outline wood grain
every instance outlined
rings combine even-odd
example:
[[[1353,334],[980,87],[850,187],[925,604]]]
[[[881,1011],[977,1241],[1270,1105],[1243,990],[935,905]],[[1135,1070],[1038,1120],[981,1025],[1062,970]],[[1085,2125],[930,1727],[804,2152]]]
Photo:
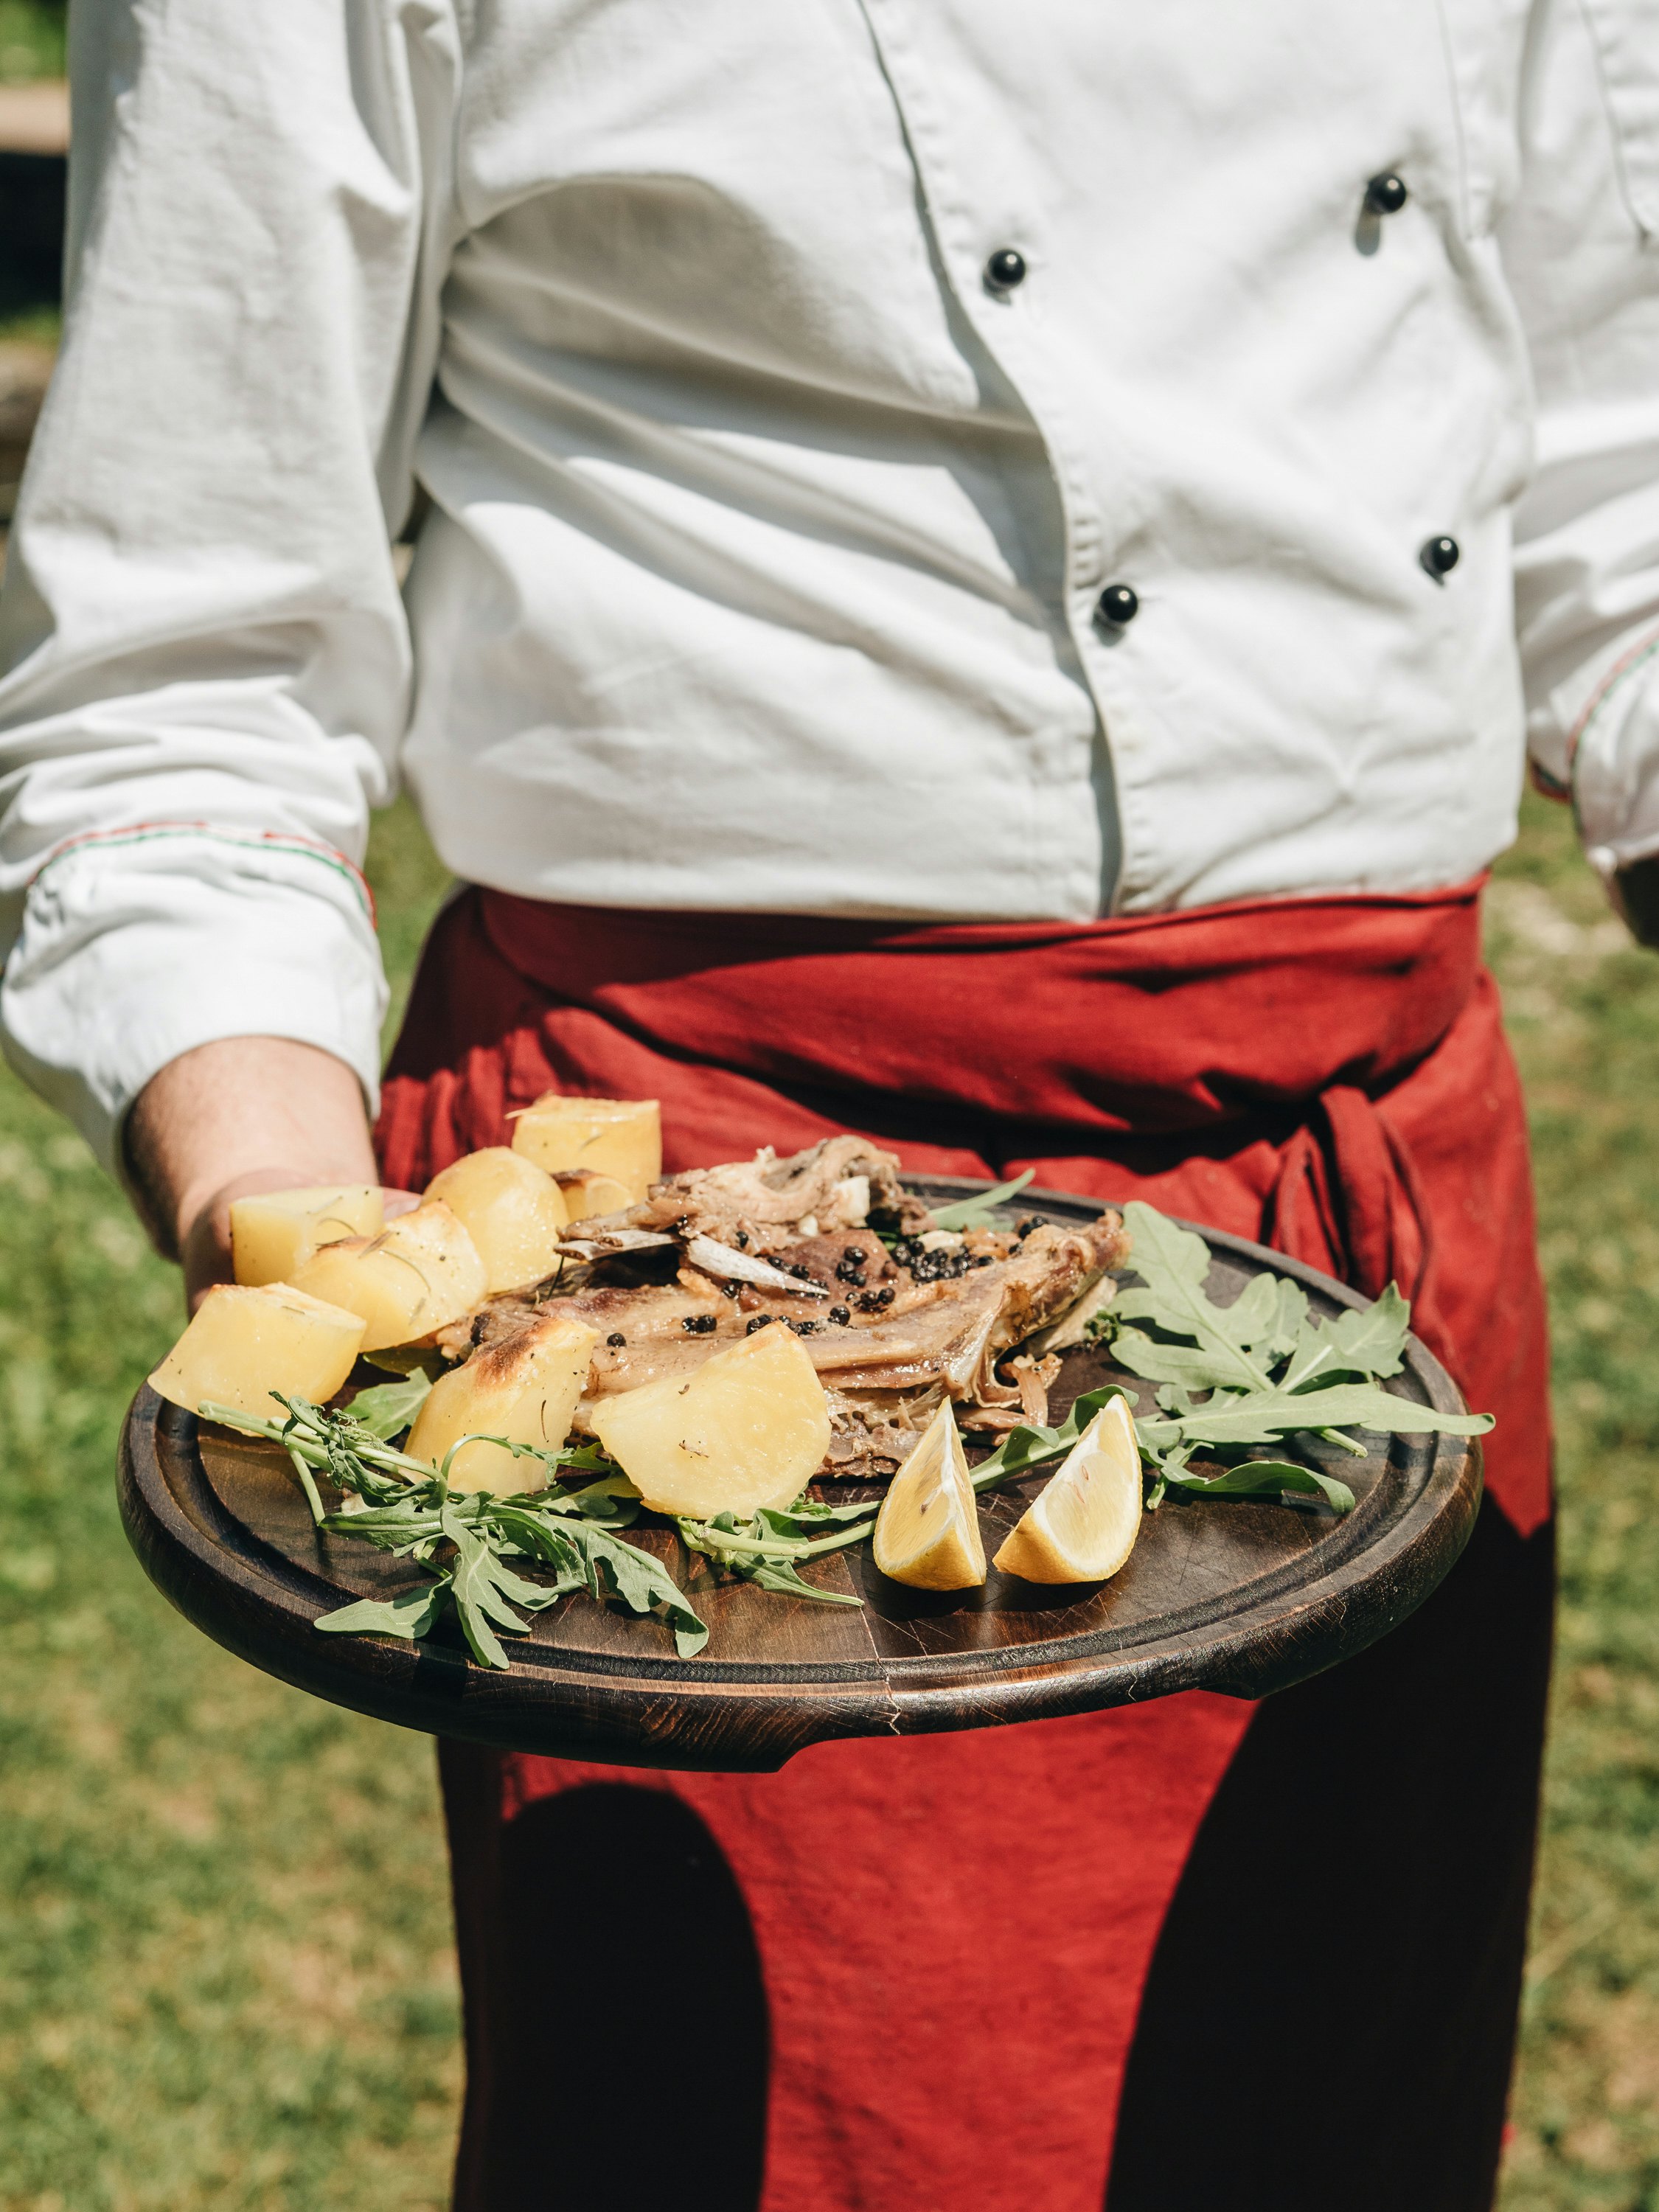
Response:
[[[120,1498],[130,1540],[155,1583],[198,1626],[255,1665],[317,1695],[403,1725],[507,1747],[642,1766],[771,1771],[809,1744],[837,1737],[956,1729],[1091,1710],[1200,1686],[1255,1698],[1322,1670],[1386,1633],[1428,1595],[1455,1559],[1472,1528],[1481,1490],[1479,1447],[1460,1437],[1374,1438],[1364,1461],[1332,1455],[1358,1499],[1352,1514],[1262,1501],[1172,1499],[1147,1520],[1130,1562],[1106,1585],[1041,1589],[994,1571],[985,1589],[937,1595],[905,1589],[879,1576],[866,1548],[813,1563],[815,1579],[863,1596],[863,1608],[817,1607],[716,1577],[665,1525],[634,1532],[670,1565],[712,1628],[705,1654],[682,1662],[665,1628],[575,1595],[541,1615],[506,1673],[479,1668],[447,1630],[416,1648],[375,1638],[319,1637],[312,1623],[350,1596],[386,1596],[422,1577],[403,1563],[314,1529],[283,1454],[167,1407],[146,1387],[131,1406],[122,1442]],[[1317,1311],[1363,1303],[1337,1283],[1253,1244],[1204,1231],[1213,1255],[1211,1291],[1224,1302],[1265,1267],[1303,1282]],[[1415,1338],[1393,1389],[1445,1411],[1463,1410],[1452,1381]],[[1070,1354],[1054,1405],[1109,1376],[1150,1404],[1150,1392],[1093,1350]],[[1045,1476],[981,1498],[982,1534],[992,1552]],[[1093,1218],[1096,1202],[1028,1190],[1017,1208],[1058,1220]],[[943,1198],[982,1187],[959,1178],[931,1178],[916,1187]]]

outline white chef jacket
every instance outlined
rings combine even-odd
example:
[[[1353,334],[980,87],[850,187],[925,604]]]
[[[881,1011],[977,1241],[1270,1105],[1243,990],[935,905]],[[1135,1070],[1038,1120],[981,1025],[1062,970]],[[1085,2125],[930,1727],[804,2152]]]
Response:
[[[75,137],[65,344],[23,490],[0,619],[0,892],[10,949],[0,1002],[9,1054],[111,1158],[125,1107],[168,1058],[222,1035],[276,1033],[338,1053],[374,1094],[383,983],[359,862],[369,812],[405,776],[456,875],[535,897],[616,906],[933,918],[1091,917],[1294,892],[1446,885],[1478,872],[1511,836],[1527,733],[1604,867],[1659,848],[1659,0],[79,0],[72,21]],[[401,596],[390,545],[420,483],[434,502]],[[1127,586],[1133,619],[1102,621],[1102,591]],[[1367,180],[1391,175],[1404,204],[1368,210]]]

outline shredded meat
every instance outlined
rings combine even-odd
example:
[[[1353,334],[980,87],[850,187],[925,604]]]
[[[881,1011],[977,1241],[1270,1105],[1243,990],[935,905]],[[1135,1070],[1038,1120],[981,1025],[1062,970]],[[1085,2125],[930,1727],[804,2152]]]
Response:
[[[1115,1212],[1082,1226],[1038,1225],[1023,1236],[988,1228],[958,1236],[933,1231],[925,1206],[896,1185],[896,1163],[860,1139],[836,1138],[781,1163],[763,1152],[756,1160],[667,1180],[617,1224],[660,1233],[663,1242],[598,1258],[526,1292],[495,1297],[432,1340],[452,1360],[509,1340],[532,1320],[565,1313],[586,1322],[599,1335],[577,1427],[599,1398],[684,1373],[758,1327],[787,1326],[796,1332],[830,1394],[833,1434],[825,1473],[869,1477],[891,1474],[939,1402],[956,1401],[968,1425],[995,1431],[1046,1418],[1048,1390],[1060,1368],[1046,1338],[1065,1340],[1065,1323],[1097,1304],[1102,1279],[1128,1260],[1128,1241]],[[708,1235],[768,1257],[767,1281],[724,1280],[696,1262],[691,1240]],[[893,1252],[864,1220],[872,1210],[908,1225]],[[791,1274],[802,1283],[799,1293],[773,1285]]]
[[[842,1135],[781,1160],[765,1147],[753,1159],[686,1173],[656,1183],[646,1201],[619,1218],[631,1226],[708,1237],[768,1255],[823,1232],[863,1227],[872,1215],[890,1216],[901,1230],[925,1227],[929,1218],[925,1203],[901,1188],[896,1158],[857,1137]]]

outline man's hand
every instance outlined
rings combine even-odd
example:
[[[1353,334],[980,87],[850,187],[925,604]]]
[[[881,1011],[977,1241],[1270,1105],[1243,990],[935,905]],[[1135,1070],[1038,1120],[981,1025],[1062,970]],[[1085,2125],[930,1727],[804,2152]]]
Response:
[[[210,1284],[231,1279],[228,1210],[233,1199],[262,1191],[335,1182],[374,1183],[379,1181],[362,1094],[356,1077],[343,1061],[317,1048],[270,1036],[227,1039],[198,1048],[169,1063],[148,1084],[131,1110],[125,1136],[128,1165],[152,1239],[163,1255],[183,1262],[186,1297],[192,1312]]]

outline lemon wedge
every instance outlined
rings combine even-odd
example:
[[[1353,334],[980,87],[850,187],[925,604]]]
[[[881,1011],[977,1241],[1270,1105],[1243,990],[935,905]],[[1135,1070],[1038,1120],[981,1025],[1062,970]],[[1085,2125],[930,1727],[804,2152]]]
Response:
[[[942,1407],[894,1478],[880,1509],[873,1536],[873,1558],[879,1571],[893,1580],[921,1589],[951,1590],[984,1584],[988,1574],[967,1465],[951,1406]]]
[[[1134,1545],[1143,1515],[1141,1462],[1127,1399],[1117,1396],[1103,1407],[996,1553],[994,1563],[1000,1570],[1037,1583],[1091,1583],[1106,1579],[1121,1569]]]

